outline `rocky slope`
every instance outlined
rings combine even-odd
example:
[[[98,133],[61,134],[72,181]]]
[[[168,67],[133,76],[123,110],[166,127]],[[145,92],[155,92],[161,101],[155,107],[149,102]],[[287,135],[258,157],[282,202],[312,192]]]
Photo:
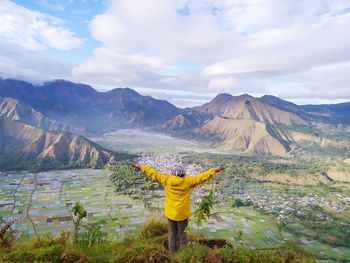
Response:
[[[265,123],[256,121],[251,119],[232,119],[216,116],[215,118],[201,127],[194,130],[194,132],[203,136],[211,135],[216,137],[222,141],[218,146],[220,149],[241,151],[245,153],[266,154],[271,154],[283,156],[290,150],[288,144],[277,131],[272,132],[270,128]]]
[[[28,124],[45,130],[60,131],[73,132],[74,129],[65,124],[62,123],[54,119],[45,116],[41,113],[35,110],[27,104],[16,99],[11,98],[7,97],[7,98],[0,97],[0,115],[14,120],[18,120]]]
[[[75,127],[83,127],[92,132],[99,133],[119,128],[141,127],[158,125],[176,116],[180,111],[178,108],[166,101],[155,99],[149,96],[143,96],[131,89],[127,88],[120,88],[105,92],[100,92],[87,85],[74,83],[62,80],[51,81],[39,86],[36,86],[26,82],[8,79],[0,79],[0,96],[16,98],[28,104],[38,111],[45,115]]]
[[[70,162],[75,162],[83,164],[88,167],[100,167],[107,163],[115,160],[115,156],[113,152],[107,150],[81,136],[70,133],[47,131],[38,128],[25,123],[2,116],[0,119],[0,151],[2,154],[13,153],[22,153],[31,158],[37,159],[48,158],[63,164],[66,164]]]
[[[290,111],[284,110],[262,100],[245,94],[240,96],[233,96],[229,94],[219,94],[211,101],[201,106],[192,108],[166,123],[163,127],[169,130],[174,130],[184,128],[192,128],[193,133],[209,139],[214,138],[220,142],[215,145],[221,149],[231,151],[240,151],[245,153],[264,154],[271,154],[283,156],[287,154],[291,149],[290,145],[294,139],[279,126],[309,126],[308,121],[301,116]],[[188,113],[198,118],[189,118]]]
[[[184,112],[175,116],[175,117],[171,119],[164,124],[162,126],[163,129],[170,130],[174,130],[174,131],[182,129],[187,129],[196,127],[204,122],[204,116],[195,111],[187,111],[189,112]]]
[[[287,111],[282,110],[259,99],[245,94],[240,96],[234,96],[227,94],[219,94],[210,102],[205,104],[195,110],[203,114],[210,114],[214,116],[220,116],[232,119],[248,119],[266,123],[267,124],[274,124],[297,125],[309,125],[304,119],[297,115]]]

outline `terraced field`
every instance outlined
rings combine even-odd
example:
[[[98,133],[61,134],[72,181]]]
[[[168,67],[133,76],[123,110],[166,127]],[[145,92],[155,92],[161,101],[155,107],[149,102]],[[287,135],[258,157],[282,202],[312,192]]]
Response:
[[[100,221],[105,225],[105,230],[114,238],[122,236],[127,232],[136,228],[136,226],[144,222],[150,211],[145,211],[142,201],[133,199],[131,197],[119,195],[115,193],[110,182],[109,177],[110,172],[105,170],[99,170],[84,169],[80,170],[73,170],[44,172],[36,174],[28,173],[0,173],[0,215],[4,221],[8,221],[14,219],[18,219],[18,229],[29,234],[59,233],[63,229],[68,230],[73,228],[72,219],[70,211],[75,202],[82,202],[88,213],[88,220],[93,222]]]
[[[116,193],[109,178],[110,174],[109,170],[97,170],[86,169],[82,170],[52,171],[35,174],[22,172],[16,173],[0,173],[0,216],[6,221],[16,218],[18,222],[17,226],[19,230],[29,235],[50,233],[52,234],[59,233],[62,229],[69,230],[73,227],[70,211],[72,205],[78,201],[82,203],[88,212],[88,221],[100,223],[111,239],[118,239],[133,234],[146,219],[162,212],[163,194],[161,190],[154,190],[143,193],[149,197],[147,208],[143,198],[137,194],[128,196]],[[198,226],[193,222],[195,217],[191,216],[190,227],[193,233],[203,234],[210,237],[226,238],[239,245],[259,249],[284,246],[286,242],[291,242],[301,247],[319,258],[324,258],[337,260],[350,258],[350,251],[349,247],[336,246],[310,238],[307,232],[311,230],[304,228],[305,236],[301,230],[302,226],[297,223],[281,229],[279,227],[280,220],[275,215],[263,212],[256,206],[233,207],[229,204],[233,199],[229,197],[223,198],[217,194],[212,218]],[[265,199],[269,192],[274,197],[273,191],[280,192],[281,185],[266,184],[268,191],[260,190],[261,194]],[[257,194],[262,185],[257,184],[246,187],[251,198]],[[212,183],[206,183],[203,188],[196,189],[196,194],[203,195],[212,187]],[[332,198],[336,199],[337,195],[333,194]],[[300,231],[290,231],[296,228]],[[293,194],[288,197],[292,200]],[[192,203],[193,208],[197,205]]]

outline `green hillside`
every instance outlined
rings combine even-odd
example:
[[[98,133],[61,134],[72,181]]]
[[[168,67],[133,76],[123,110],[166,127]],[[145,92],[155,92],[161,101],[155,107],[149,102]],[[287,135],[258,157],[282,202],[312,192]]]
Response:
[[[261,250],[255,249],[251,249],[243,245],[238,247],[223,239],[210,239],[200,236],[189,235],[189,245],[180,249],[176,252],[169,252],[166,247],[167,245],[167,227],[165,221],[158,219],[152,219],[145,223],[138,233],[133,236],[128,237],[121,241],[113,241],[105,239],[105,233],[99,229],[98,225],[89,225],[82,228],[75,239],[73,232],[63,232],[58,236],[54,237],[49,235],[23,241],[15,242],[13,238],[16,234],[6,231],[6,226],[2,225],[0,237],[1,246],[0,257],[0,262],[134,262],[152,263],[171,262],[259,262],[263,263],[284,262],[316,262],[313,258],[309,256],[304,252],[298,249],[292,244],[287,244],[282,247]]]

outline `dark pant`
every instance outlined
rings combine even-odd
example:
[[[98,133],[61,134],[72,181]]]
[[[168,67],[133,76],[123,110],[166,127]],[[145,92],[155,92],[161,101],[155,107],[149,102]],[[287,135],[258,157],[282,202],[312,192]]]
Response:
[[[182,221],[175,221],[168,218],[168,225],[169,239],[168,237],[169,250],[173,251],[177,250],[180,246],[185,245],[187,242],[187,235],[185,231],[185,229],[188,225],[188,219],[186,219]]]

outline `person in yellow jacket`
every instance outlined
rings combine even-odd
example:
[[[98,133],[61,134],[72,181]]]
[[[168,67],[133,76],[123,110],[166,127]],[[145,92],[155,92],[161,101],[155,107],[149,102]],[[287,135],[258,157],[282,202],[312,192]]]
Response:
[[[223,166],[216,167],[199,174],[191,176],[187,175],[183,167],[177,165],[171,174],[163,174],[150,167],[147,165],[142,165],[135,163],[132,166],[138,169],[152,179],[156,181],[164,186],[165,196],[164,208],[165,214],[168,220],[169,244],[169,249],[174,251],[182,245],[187,244],[187,236],[185,230],[188,224],[188,219],[190,215],[190,201],[191,189],[209,179],[216,173],[226,168]]]

